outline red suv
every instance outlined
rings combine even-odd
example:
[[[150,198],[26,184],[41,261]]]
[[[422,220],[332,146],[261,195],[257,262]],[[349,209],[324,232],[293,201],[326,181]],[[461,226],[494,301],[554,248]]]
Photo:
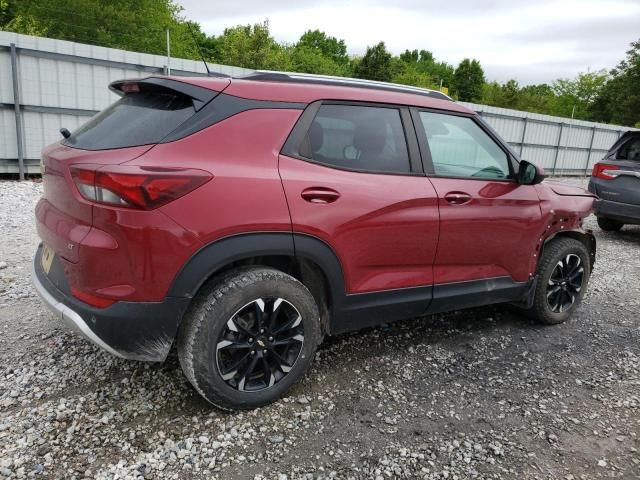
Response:
[[[375,82],[259,72],[243,79],[154,77],[113,82],[110,88],[122,97],[74,132],[42,151],[44,193],[36,208],[37,228],[42,241],[34,260],[34,284],[47,305],[61,318],[109,353],[132,360],[163,361],[176,340],[181,366],[200,395],[221,408],[251,408],[271,402],[288,390],[306,371],[323,337],[397,320],[451,310],[503,302],[515,303],[545,324],[564,322],[583,296],[595,258],[595,237],[581,228],[583,220],[591,212],[594,196],[583,189],[543,181],[544,172],[516,155],[478,115],[438,92]]]

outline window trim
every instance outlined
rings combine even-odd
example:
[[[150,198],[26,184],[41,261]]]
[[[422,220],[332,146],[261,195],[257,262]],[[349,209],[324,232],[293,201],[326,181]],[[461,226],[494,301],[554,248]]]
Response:
[[[481,181],[491,181],[517,183],[517,168],[519,161],[505,144],[494,132],[490,130],[476,113],[469,114],[461,112],[444,111],[436,109],[417,107],[410,107],[411,115],[414,125],[424,166],[424,171],[428,177],[472,180]],[[498,178],[463,176],[442,175],[436,174],[429,144],[424,126],[420,117],[420,112],[424,112],[469,118],[505,153],[509,169],[509,177],[504,179]]]
[[[294,126],[282,148],[279,154],[311,163],[338,170],[381,175],[420,176],[425,175],[419,144],[416,135],[415,125],[411,117],[410,106],[386,103],[353,101],[349,100],[319,100],[308,105]],[[301,146],[322,105],[338,105],[394,109],[398,111],[404,134],[409,163],[409,172],[402,172],[384,171],[343,167],[333,164],[318,161],[300,154]]]

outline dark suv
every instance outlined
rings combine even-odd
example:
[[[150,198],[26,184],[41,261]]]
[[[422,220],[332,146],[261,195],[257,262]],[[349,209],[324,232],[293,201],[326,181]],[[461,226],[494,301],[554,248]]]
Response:
[[[600,198],[596,201],[594,210],[599,226],[606,231],[616,231],[621,229],[624,224],[640,224],[640,131],[629,131],[624,134],[611,148],[603,160],[594,165],[588,189]]]
[[[292,75],[259,73],[247,78],[151,78],[117,81],[110,86],[121,98],[66,138],[42,151],[44,193],[36,208],[37,228],[42,241],[34,260],[34,284],[48,307],[100,347],[122,358],[162,362],[175,340],[184,372],[197,391],[210,402],[224,408],[252,408],[275,400],[303,375],[323,337],[391,321],[469,307],[504,302],[515,303],[545,324],[564,322],[581,302],[595,258],[595,238],[581,227],[595,197],[583,189],[543,181],[543,171],[519,158],[478,115],[438,92],[380,83]]]

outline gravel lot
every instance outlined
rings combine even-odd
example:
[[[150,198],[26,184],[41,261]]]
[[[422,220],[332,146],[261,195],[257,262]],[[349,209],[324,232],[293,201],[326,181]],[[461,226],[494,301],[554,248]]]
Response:
[[[0,264],[0,477],[20,478],[37,475],[50,478],[246,478],[265,479],[330,478],[353,479],[422,478],[434,479],[493,478],[585,479],[590,478],[640,478],[640,227],[626,227],[616,235],[599,231],[592,216],[587,222],[598,238],[598,258],[585,301],[570,323],[553,327],[536,326],[508,307],[475,309],[419,319],[330,339],[321,347],[311,373],[279,403],[254,411],[228,415],[208,406],[188,384],[174,354],[165,364],[148,364],[121,360],[62,330],[39,302],[29,282],[30,260],[37,242],[32,211],[42,188],[39,183],[0,181],[0,229],[2,237]]]

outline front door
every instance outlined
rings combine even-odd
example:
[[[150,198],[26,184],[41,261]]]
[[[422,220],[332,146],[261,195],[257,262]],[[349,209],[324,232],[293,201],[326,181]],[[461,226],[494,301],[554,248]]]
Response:
[[[469,282],[471,291],[475,282],[489,294],[495,286],[526,282],[533,274],[529,270],[531,257],[536,253],[536,245],[543,229],[538,197],[534,186],[521,185],[516,182],[514,168],[507,152],[470,116],[451,115],[429,111],[413,111],[426,168],[431,171],[429,179],[438,194],[440,215],[440,236],[434,267],[434,281],[435,285]]]

